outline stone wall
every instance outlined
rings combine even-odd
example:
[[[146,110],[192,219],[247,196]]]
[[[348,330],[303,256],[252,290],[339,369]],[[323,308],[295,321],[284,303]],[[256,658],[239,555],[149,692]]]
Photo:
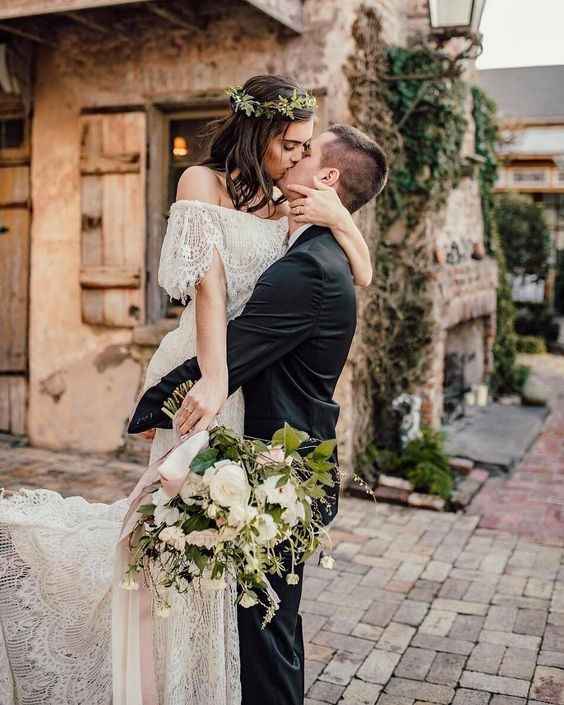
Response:
[[[194,96],[220,93],[226,85],[242,83],[251,75],[264,72],[292,74],[310,88],[325,89],[328,121],[348,121],[348,85],[342,69],[352,48],[351,27],[361,0],[306,0],[304,10],[306,31],[300,36],[289,36],[275,21],[250,8],[219,16],[199,31],[177,30],[153,17],[148,26],[128,35],[118,31],[103,37],[78,28],[59,33],[56,50],[41,48],[37,64],[37,81],[34,99],[32,184],[33,205],[31,286],[29,436],[34,445],[102,451],[116,450],[123,444],[125,424],[141,380],[143,356],[137,353],[131,329],[113,329],[84,325],[81,320],[79,279],[80,257],[79,114],[84,109],[150,105],[157,101],[182,102]],[[368,353],[356,342],[339,386],[338,397],[344,406],[340,423],[341,457],[347,470],[351,467],[353,451],[369,432],[368,393],[360,372]],[[386,41],[403,43],[407,30],[404,0],[372,0],[384,17]],[[371,237],[371,208],[358,215],[364,231]],[[362,320],[364,297],[359,293],[359,313]]]

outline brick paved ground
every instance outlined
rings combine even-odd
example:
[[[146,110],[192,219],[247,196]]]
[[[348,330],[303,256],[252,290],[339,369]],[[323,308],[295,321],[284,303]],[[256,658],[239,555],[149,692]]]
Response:
[[[564,474],[564,455],[561,441],[564,434],[564,406],[559,400],[545,432],[503,491],[501,481],[491,480],[473,505],[473,512],[482,504],[484,515],[443,514],[344,497],[332,532],[336,568],[332,572],[313,565],[307,566],[302,607],[307,654],[307,705],[338,703],[345,705],[423,705],[431,703],[461,705],[564,705],[564,543],[559,511],[564,497],[559,485],[559,473]],[[141,466],[98,456],[83,456],[24,448],[9,448],[0,444],[0,486],[45,487],[103,502],[127,494],[142,470]],[[564,368],[551,361],[555,389],[561,389]],[[532,540],[526,533],[542,536],[544,542]]]
[[[506,530],[558,545],[564,545],[564,357],[548,355],[536,356],[523,356],[523,362],[532,366],[535,371],[548,385],[552,393],[552,411],[542,433],[521,463],[508,479],[501,477],[489,478],[468,509],[468,513],[481,514],[480,527]]]

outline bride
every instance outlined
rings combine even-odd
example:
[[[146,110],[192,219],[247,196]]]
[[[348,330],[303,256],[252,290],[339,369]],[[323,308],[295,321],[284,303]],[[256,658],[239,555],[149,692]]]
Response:
[[[220,592],[194,586],[186,595],[171,594],[171,614],[154,622],[151,648],[155,666],[158,701],[149,703],[141,696],[139,662],[131,657],[136,635],[130,622],[130,595],[120,584],[116,546],[129,501],[122,498],[111,504],[90,503],[79,497],[64,498],[48,490],[22,491],[12,496],[0,496],[0,701],[1,705],[146,705],[238,705],[241,701],[237,624],[234,585]],[[231,90],[231,114],[217,125],[205,163],[186,169],[179,182],[176,202],[172,205],[160,261],[159,282],[170,296],[187,304],[176,329],[165,336],[147,368],[144,390],[190,356],[197,354],[203,376],[188,394],[195,400],[205,400],[209,415],[200,420],[195,430],[217,422],[243,433],[244,405],[241,389],[227,398],[226,322],[241,313],[260,275],[286,251],[290,206],[274,194],[275,184],[307,153],[313,130],[315,100],[293,81],[277,76],[255,76],[240,89]],[[349,258],[356,284],[367,285],[371,279],[370,259],[364,240],[333,191],[316,191],[308,199],[316,223],[330,227]],[[176,430],[158,429],[152,436],[151,462],[157,460],[179,440]]]

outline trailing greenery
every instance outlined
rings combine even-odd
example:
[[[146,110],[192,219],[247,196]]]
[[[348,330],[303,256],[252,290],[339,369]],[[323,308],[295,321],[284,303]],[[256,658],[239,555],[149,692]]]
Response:
[[[497,395],[516,392],[521,388],[523,374],[516,364],[516,335],[514,330],[515,308],[513,303],[505,256],[496,223],[493,189],[497,178],[497,162],[495,151],[498,135],[496,119],[496,104],[479,88],[475,85],[472,89],[473,105],[473,116],[475,124],[475,152],[483,158],[478,175],[479,180],[484,228],[484,238],[487,250],[495,256],[498,267],[497,312],[496,338],[493,347],[494,369],[490,384],[493,393]]]
[[[424,380],[433,328],[430,288],[433,273],[432,244],[426,236],[425,217],[444,206],[450,192],[458,183],[462,173],[461,148],[466,128],[465,105],[466,86],[452,66],[447,55],[415,41],[409,48],[387,47],[382,38],[380,17],[373,8],[362,7],[353,27],[356,49],[349,61],[347,72],[351,89],[350,110],[358,127],[375,138],[384,148],[389,157],[390,171],[388,185],[376,201],[375,209],[381,237],[374,244],[374,283],[369,292],[366,307],[366,328],[363,341],[371,355],[370,365],[375,421],[375,435],[378,446],[397,449],[397,420],[391,412],[391,401],[402,392],[413,392]]]
[[[445,499],[449,499],[452,494],[454,479],[444,448],[444,436],[441,432],[435,431],[428,427],[423,427],[420,438],[409,442],[401,453],[385,450],[375,451],[375,457],[376,463],[382,472],[407,479],[412,483],[416,491],[440,496]]]
[[[526,275],[533,275],[540,279],[544,279],[548,273],[551,250],[551,241],[550,234],[546,221],[543,207],[532,200],[529,195],[515,194],[501,194],[495,198],[495,220],[505,254],[508,270],[513,276]]]
[[[547,352],[546,344],[543,338],[538,336],[522,335],[517,335],[517,351],[521,353],[534,354],[542,354]]]

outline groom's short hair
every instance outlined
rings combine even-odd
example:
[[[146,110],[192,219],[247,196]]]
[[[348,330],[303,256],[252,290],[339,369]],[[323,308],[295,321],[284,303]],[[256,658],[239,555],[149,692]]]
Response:
[[[356,128],[342,124],[336,124],[327,128],[326,132],[331,132],[334,136],[333,140],[325,143],[322,148],[321,167],[338,167],[340,174],[337,190],[343,203],[352,214],[372,198],[380,193],[385,185],[388,174],[387,158],[383,150],[378,143]]]

